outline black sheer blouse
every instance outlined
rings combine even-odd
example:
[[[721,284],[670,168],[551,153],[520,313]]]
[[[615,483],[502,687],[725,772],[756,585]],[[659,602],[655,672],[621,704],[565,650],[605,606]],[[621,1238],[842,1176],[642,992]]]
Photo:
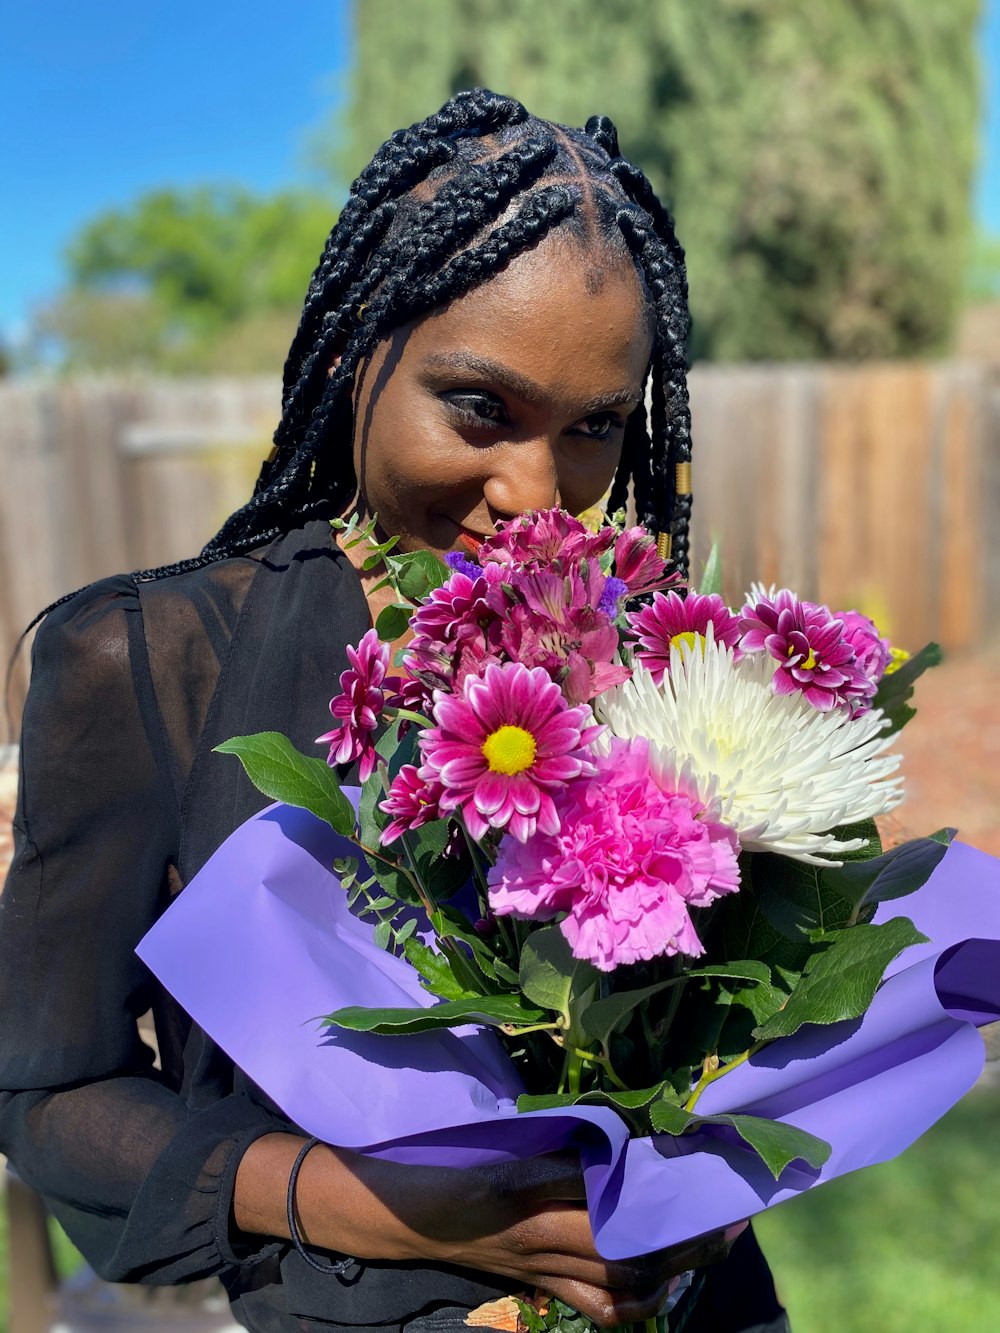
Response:
[[[212,747],[232,735],[279,729],[306,752],[330,723],[326,704],[346,663],[345,646],[359,639],[371,622],[360,582],[323,522],[314,522],[252,556],[225,559],[198,571],[136,586],[125,576],[103,580],[49,615],[38,632],[24,720],[14,859],[0,903],[0,1148],[39,1193],[96,1270],[112,1280],[171,1283],[218,1273],[227,1284],[237,1317],[253,1330],[269,1333],[323,1324],[395,1325],[440,1302],[474,1306],[509,1289],[502,1279],[464,1269],[365,1262],[338,1278],[314,1272],[287,1244],[234,1234],[230,1218],[236,1168],[250,1142],[289,1123],[163,991],[133,953],[140,938],[229,833],[266,803],[231,756],[214,755]],[[745,1251],[742,1314],[719,1331],[761,1324],[779,1312],[764,1262],[749,1242],[740,1241],[726,1269]],[[137,1033],[137,1018],[153,1011],[161,1068]]]

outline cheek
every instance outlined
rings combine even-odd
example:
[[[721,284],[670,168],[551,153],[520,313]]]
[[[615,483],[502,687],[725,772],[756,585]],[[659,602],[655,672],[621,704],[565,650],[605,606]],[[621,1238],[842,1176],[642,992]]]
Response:
[[[574,513],[579,513],[599,503],[610,489],[621,457],[621,443],[616,446],[610,446],[588,457],[578,450],[565,453],[558,469],[560,495],[563,507]]]

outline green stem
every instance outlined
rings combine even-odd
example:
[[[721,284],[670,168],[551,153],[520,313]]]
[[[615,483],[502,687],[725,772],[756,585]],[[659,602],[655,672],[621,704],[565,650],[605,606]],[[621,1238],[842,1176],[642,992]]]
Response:
[[[601,1066],[607,1073],[615,1087],[622,1091],[628,1091],[627,1086],[618,1076],[607,1056],[575,1047],[570,1048],[575,1056],[582,1062]]]
[[[568,1045],[566,1070],[567,1080],[567,1091],[574,1096],[579,1095],[581,1086],[581,1077],[583,1066],[582,1052],[573,1045]]]
[[[726,1064],[717,1066],[713,1069],[706,1069],[693,1090],[683,1109],[689,1112],[693,1110],[702,1093],[710,1084],[744,1063],[766,1043],[757,1042]]]
[[[408,721],[423,728],[431,726],[432,724],[431,720],[420,714],[405,708],[396,708],[394,711],[393,721],[398,722],[404,720]]]
[[[515,1027],[508,1025],[502,1025],[502,1030],[504,1034],[510,1037],[519,1037],[531,1033],[542,1031],[556,1031],[560,1028],[558,1023],[542,1023],[523,1027]]]

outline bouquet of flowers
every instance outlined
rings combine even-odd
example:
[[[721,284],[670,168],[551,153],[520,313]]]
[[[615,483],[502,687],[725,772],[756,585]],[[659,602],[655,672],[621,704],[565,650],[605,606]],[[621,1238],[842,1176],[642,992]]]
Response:
[[[957,851],[948,829],[883,852],[874,820],[902,799],[892,739],[910,717],[913,681],[939,658],[934,644],[912,657],[893,650],[870,619],[755,585],[739,609],[725,605],[714,553],[698,591],[679,587],[642,527],[588,526],[559,509],[523,515],[463,554],[396,553],[355,521],[341,525],[343,542],[368,542],[396,598],[354,649],[333,702],[328,761],[300,754],[278,733],[235,738],[219,748],[238,755],[256,786],[284,806],[250,821],[201,873],[214,887],[247,879],[232,855],[254,857],[260,881],[296,918],[256,927],[285,960],[251,1004],[264,1025],[276,1023],[269,1001],[308,954],[314,979],[297,990],[304,1007],[326,986],[335,1006],[306,1039],[313,1053],[254,1049],[255,1022],[192,985],[191,913],[212,933],[194,882],[139,950],[179,999],[300,1125],[332,1141],[406,1159],[463,1162],[575,1143],[584,1149],[594,1237],[608,1258],[643,1252],[730,1223],[821,1180],[898,1151],[963,1093],[978,1071],[968,1023],[996,1016],[1000,987],[982,980],[997,964],[1000,898],[928,895]],[[325,1105],[303,1063],[334,1048],[346,1069],[375,1071],[379,1114],[363,1096]],[[931,1075],[919,1112],[872,1106],[872,1091],[894,1077],[905,1095]],[[554,1303],[544,1316],[522,1309],[529,1328],[571,1318]],[[648,1205],[679,1197],[670,1220],[649,1224]],[[432,1077],[430,1110],[413,1106],[416,1077]],[[361,791],[342,788],[336,768],[356,763]],[[385,1107],[385,1070],[396,1075],[395,1095]],[[919,910],[899,916],[896,901],[909,895]]]

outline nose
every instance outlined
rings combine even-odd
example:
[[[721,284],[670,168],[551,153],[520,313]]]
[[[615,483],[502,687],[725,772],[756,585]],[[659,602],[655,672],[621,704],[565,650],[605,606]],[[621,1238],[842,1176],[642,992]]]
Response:
[[[495,521],[512,518],[530,509],[544,509],[561,504],[557,466],[552,444],[546,437],[535,440],[522,440],[496,450],[491,456],[491,468],[483,489],[491,516]]]

